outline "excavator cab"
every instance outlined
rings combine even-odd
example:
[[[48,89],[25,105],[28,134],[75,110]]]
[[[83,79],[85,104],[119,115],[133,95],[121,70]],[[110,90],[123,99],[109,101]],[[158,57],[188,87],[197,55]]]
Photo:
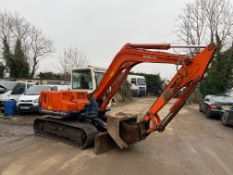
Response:
[[[91,93],[96,89],[104,75],[106,71],[105,69],[91,66],[87,66],[89,67],[74,69],[72,70],[71,81],[72,85],[72,89],[75,90],[85,90],[89,92],[87,93]]]
[[[87,91],[88,94],[91,94],[96,90],[100,83],[106,72],[106,69],[100,67],[90,66],[90,65],[84,68],[73,69],[72,71],[71,80],[71,88],[72,90],[83,91]],[[110,110],[111,106],[111,99],[107,106],[107,110]],[[101,100],[104,100],[106,97],[107,96],[103,96]],[[111,88],[112,87],[108,88],[111,89]]]

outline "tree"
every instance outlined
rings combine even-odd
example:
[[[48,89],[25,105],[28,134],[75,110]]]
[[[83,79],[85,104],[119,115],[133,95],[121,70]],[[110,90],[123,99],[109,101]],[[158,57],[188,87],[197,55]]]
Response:
[[[73,47],[71,47],[64,50],[63,53],[59,58],[59,67],[63,75],[63,79],[65,80],[69,80],[70,78],[70,74],[72,70],[73,69],[86,67],[88,63],[88,58],[83,54],[81,52],[77,47],[71,48]]]
[[[182,13],[179,17],[179,22],[178,27],[176,32],[179,40],[183,43],[189,45],[199,45],[203,43],[216,42],[216,35],[220,36],[219,37],[221,42],[218,47],[221,49],[224,46],[229,47],[230,42],[232,38],[233,22],[233,9],[231,4],[229,0],[193,0],[195,1],[186,3]],[[188,51],[193,54],[199,52],[199,49],[192,49]]]
[[[61,80],[62,79],[62,75],[61,74],[57,74],[52,72],[41,72],[39,73],[39,77],[40,79],[51,80]]]
[[[5,60],[7,70],[8,72],[10,71],[10,67],[12,67],[12,63],[13,55],[11,52],[10,47],[7,40],[7,39],[6,35],[3,40],[3,49],[2,47],[3,53],[2,52],[3,58],[4,62]]]
[[[33,78],[37,69],[38,69],[39,63],[44,57],[45,56],[53,52],[52,41],[50,40],[42,34],[41,30],[38,29],[34,27],[31,28],[30,41],[30,45],[27,52],[32,53],[28,55],[30,55],[31,69],[30,77]]]
[[[17,78],[28,78],[29,76],[29,64],[22,48],[21,41],[18,39],[16,42],[14,53],[11,66],[10,69],[10,77]]]
[[[233,44],[230,48],[223,52],[218,52],[214,61],[211,66],[211,70],[210,68],[207,75],[204,79],[200,85],[200,91],[203,95],[212,94],[220,94],[232,87],[233,59]]]
[[[19,40],[16,41],[15,50],[14,48],[14,53],[12,53],[6,37],[3,40],[3,49],[2,47],[3,53],[3,58],[5,61],[7,70],[12,78],[27,78],[29,75],[29,65],[27,61],[27,59],[22,48],[21,41]]]
[[[30,76],[31,78],[34,77],[36,71],[39,65],[39,62],[47,55],[52,52],[53,52],[53,45],[51,41],[44,35],[43,34],[40,29],[39,29],[27,21],[27,20],[20,16],[16,13],[13,14],[7,11],[3,12],[0,12],[0,37],[3,41],[5,37],[6,37],[8,41],[9,47],[14,47],[16,44],[17,40],[20,40],[22,49],[27,59],[27,61],[30,65],[30,71],[31,69]]]
[[[4,72],[6,68],[1,62],[0,64],[0,78],[4,78]]]
[[[196,91],[197,94],[200,91],[203,95],[210,94],[218,94],[224,92],[228,88],[232,87],[231,83],[233,66],[232,47],[230,49],[230,43],[232,39],[233,29],[233,10],[232,5],[229,0],[193,0],[195,1],[186,3],[182,13],[179,17],[180,21],[179,22],[177,33],[178,39],[182,42],[188,45],[199,45],[203,43],[215,42],[218,47],[212,62],[203,80],[200,85],[199,90]],[[188,53],[195,54],[201,50],[197,49],[190,49]]]

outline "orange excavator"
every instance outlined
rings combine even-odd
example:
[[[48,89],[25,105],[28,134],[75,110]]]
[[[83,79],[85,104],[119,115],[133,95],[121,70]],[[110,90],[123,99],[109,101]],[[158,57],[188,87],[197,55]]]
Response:
[[[184,105],[187,99],[195,89],[198,83],[203,77],[212,59],[216,49],[216,45],[212,43],[206,46],[172,46],[169,44],[131,44],[127,43],[122,48],[113,60],[102,79],[97,88],[93,93],[89,94],[85,91],[79,90],[55,91],[42,91],[40,97],[40,104],[43,112],[49,115],[43,118],[39,118],[34,121],[34,132],[37,134],[55,137],[72,143],[81,148],[85,148],[95,143],[95,153],[100,153],[109,150],[114,144],[123,149],[144,139],[155,131],[162,132],[169,123]],[[137,65],[144,62],[151,63],[163,63],[177,65],[177,72],[143,117],[139,119],[134,115],[122,112],[112,116],[107,115],[107,111],[106,107],[111,99],[118,90],[132,68]],[[168,50],[171,48],[198,48],[202,51],[193,56],[170,53],[162,50]],[[170,100],[178,94],[182,89],[182,93],[169,110],[167,115],[161,119],[158,113]],[[83,76],[78,83],[84,83]]]

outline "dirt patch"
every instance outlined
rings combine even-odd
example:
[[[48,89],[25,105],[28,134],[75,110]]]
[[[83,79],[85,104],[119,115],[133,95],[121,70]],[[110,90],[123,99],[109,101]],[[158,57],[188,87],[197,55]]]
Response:
[[[41,117],[42,117],[42,115],[32,114],[28,114],[26,115],[18,115],[7,117],[3,115],[0,115],[0,122],[3,123],[11,125],[22,126],[32,126],[35,119]]]
[[[33,131],[31,126],[17,126],[4,124],[0,122],[0,174],[7,175],[37,175],[52,174],[61,175],[65,174],[78,175],[120,175],[141,175],[145,174],[174,175],[180,174],[197,175],[203,175],[207,174],[216,175],[222,174],[227,175],[233,174],[233,152],[232,148],[233,142],[232,136],[233,132],[233,128],[223,127],[219,120],[212,120],[206,119],[204,115],[198,111],[197,106],[193,105],[191,106],[185,106],[168,126],[163,133],[153,133],[143,141],[125,150],[115,149],[100,155],[95,155],[92,148],[81,150],[69,145],[53,140],[34,136]],[[123,112],[139,114],[143,115],[148,109],[153,102],[155,98],[138,98],[132,103],[125,105],[113,107],[111,113]],[[163,114],[168,112],[169,106],[162,111]]]

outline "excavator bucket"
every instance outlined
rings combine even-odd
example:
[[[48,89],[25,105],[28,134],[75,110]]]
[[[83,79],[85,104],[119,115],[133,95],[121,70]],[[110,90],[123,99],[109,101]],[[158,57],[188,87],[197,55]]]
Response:
[[[119,114],[118,112],[118,115],[114,116],[108,116],[107,121],[107,129],[108,133],[112,138],[118,146],[120,149],[126,148],[130,145],[128,144],[132,144],[136,143],[137,139],[138,128],[136,124],[137,120],[137,116],[136,115],[132,115],[121,113]]]
[[[134,144],[139,140],[139,127],[137,124],[137,116],[135,115],[123,113],[119,113],[114,116],[107,116],[107,132],[98,134],[97,135],[95,139],[95,153],[98,154],[105,152],[111,149],[115,146],[117,146],[121,149],[127,148],[129,145]]]

